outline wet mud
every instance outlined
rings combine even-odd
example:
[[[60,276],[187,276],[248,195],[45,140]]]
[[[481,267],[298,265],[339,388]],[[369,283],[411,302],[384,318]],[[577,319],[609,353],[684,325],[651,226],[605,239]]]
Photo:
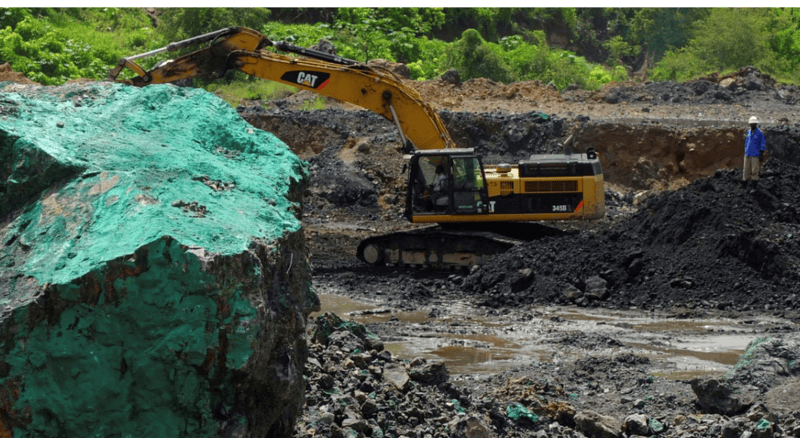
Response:
[[[654,372],[667,378],[682,379],[729,372],[752,340],[766,336],[773,330],[795,326],[790,322],[777,318],[737,319],[708,315],[703,318],[681,318],[677,315],[665,313],[644,315],[640,312],[566,307],[535,307],[519,315],[498,315],[477,311],[466,303],[451,303],[445,315],[432,309],[402,310],[380,306],[338,295],[322,294],[322,312],[332,312],[364,325],[382,338],[386,349],[401,357],[414,358],[443,359],[452,375],[468,374],[485,375],[506,371],[530,362],[548,362],[583,359],[595,355],[611,355],[623,352],[645,356],[662,369]]]

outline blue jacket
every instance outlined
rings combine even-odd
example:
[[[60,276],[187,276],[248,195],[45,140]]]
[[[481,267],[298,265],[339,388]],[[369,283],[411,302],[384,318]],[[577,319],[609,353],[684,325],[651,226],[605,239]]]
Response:
[[[754,157],[758,157],[760,153],[765,150],[765,137],[763,133],[757,128],[754,130],[748,130],[746,135],[745,148],[745,156]]]

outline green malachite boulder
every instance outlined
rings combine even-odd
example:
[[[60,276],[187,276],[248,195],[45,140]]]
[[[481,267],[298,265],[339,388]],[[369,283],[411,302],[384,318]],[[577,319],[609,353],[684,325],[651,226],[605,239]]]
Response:
[[[202,90],[157,85],[139,89],[105,82],[48,87],[0,83],[0,364],[0,436],[140,436],[144,437],[289,436],[303,402],[302,368],[306,359],[305,318],[320,305],[311,285],[299,215],[301,197],[308,177],[307,166],[273,135],[250,127],[227,103]]]

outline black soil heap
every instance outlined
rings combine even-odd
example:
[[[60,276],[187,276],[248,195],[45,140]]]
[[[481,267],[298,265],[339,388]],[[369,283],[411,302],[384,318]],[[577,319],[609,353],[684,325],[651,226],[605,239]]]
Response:
[[[648,199],[638,212],[601,231],[584,230],[556,237],[548,237],[518,246],[472,273],[463,283],[465,291],[479,296],[484,306],[497,307],[540,303],[622,308],[633,307],[646,309],[695,308],[771,311],[778,315],[797,318],[783,309],[798,304],[799,245],[797,204],[800,199],[800,168],[775,159],[765,162],[761,182],[741,182],[741,171],[723,170],[674,192],[664,192]]]

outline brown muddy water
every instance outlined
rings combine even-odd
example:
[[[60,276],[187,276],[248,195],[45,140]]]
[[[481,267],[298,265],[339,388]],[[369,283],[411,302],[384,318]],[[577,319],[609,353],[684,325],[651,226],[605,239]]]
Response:
[[[520,314],[496,316],[487,314],[462,303],[449,303],[444,315],[425,309],[405,312],[336,295],[321,294],[322,312],[330,312],[365,325],[380,336],[388,350],[398,357],[411,359],[415,357],[444,360],[452,375],[494,373],[539,361],[556,363],[575,360],[587,356],[609,356],[625,352],[649,357],[652,363],[659,365],[662,377],[678,379],[725,373],[731,370],[750,341],[765,335],[770,328],[790,324],[784,321],[767,317],[757,319],[685,318],[633,310],[629,311],[556,307],[533,307]],[[563,342],[576,334],[583,342]]]

